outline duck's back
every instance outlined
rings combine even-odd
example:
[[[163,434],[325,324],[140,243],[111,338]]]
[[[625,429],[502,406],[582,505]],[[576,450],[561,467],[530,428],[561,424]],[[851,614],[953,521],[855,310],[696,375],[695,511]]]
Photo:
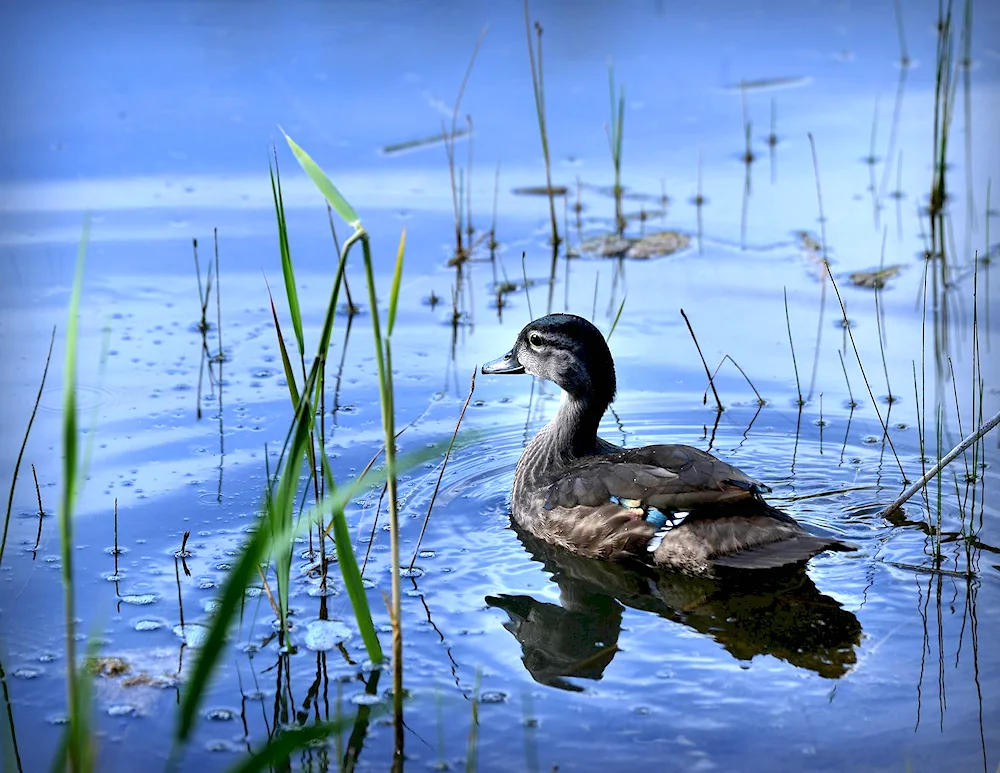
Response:
[[[650,507],[670,511],[745,499],[760,491],[768,491],[767,487],[720,459],[693,447],[681,445],[653,445],[634,449],[617,449],[573,461],[564,468],[552,470],[547,480],[540,480],[539,491],[544,494],[543,506],[547,511],[557,507],[595,507],[607,502],[627,500],[634,507]]]

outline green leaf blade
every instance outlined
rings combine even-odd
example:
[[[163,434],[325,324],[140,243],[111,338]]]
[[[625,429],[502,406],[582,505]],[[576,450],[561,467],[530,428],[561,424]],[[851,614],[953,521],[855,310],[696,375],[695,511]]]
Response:
[[[355,210],[342,195],[323,170],[313,160],[306,151],[299,146],[288,134],[281,130],[289,146],[300,165],[312,180],[327,201],[338,214],[343,219],[356,231],[362,230],[361,221]]]

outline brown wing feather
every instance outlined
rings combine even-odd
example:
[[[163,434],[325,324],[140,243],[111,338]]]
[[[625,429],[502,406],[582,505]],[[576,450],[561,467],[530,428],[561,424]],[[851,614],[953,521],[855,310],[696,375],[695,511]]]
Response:
[[[544,520],[532,520],[524,524],[531,531],[541,538],[581,555],[608,560],[618,560],[628,557],[643,557],[649,542],[655,534],[655,527],[615,503],[606,501],[597,507],[555,507],[545,513]]]
[[[611,497],[639,501],[648,506],[669,510],[742,499],[765,487],[736,468],[706,453],[692,447],[676,445],[660,445],[626,450],[585,459],[559,472],[559,477],[545,488],[545,509],[550,510],[557,507],[599,506],[610,501]]]

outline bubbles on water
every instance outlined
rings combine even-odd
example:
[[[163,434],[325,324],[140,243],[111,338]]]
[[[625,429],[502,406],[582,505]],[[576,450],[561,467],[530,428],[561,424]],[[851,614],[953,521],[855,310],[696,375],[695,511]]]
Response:
[[[121,597],[121,602],[132,605],[141,606],[151,605],[158,601],[157,595],[152,593],[148,593],[144,594],[129,594]]]
[[[118,704],[110,706],[107,710],[108,715],[112,717],[130,717],[135,716],[138,714],[136,707],[128,704]]]
[[[134,630],[138,632],[145,632],[159,630],[166,624],[161,620],[149,619],[143,619],[135,622],[134,626]]]
[[[377,694],[363,693],[359,693],[352,696],[350,699],[353,704],[361,706],[370,706],[378,704],[382,699]]]
[[[351,629],[341,621],[335,620],[313,620],[307,624],[305,639],[305,647],[310,650],[318,652],[327,651],[348,640],[352,634]]]
[[[404,578],[417,578],[422,577],[425,573],[425,571],[419,567],[414,566],[412,567],[407,567],[400,570],[400,576]]]
[[[13,674],[15,677],[23,679],[35,679],[42,675],[45,672],[41,669],[29,667],[23,667],[15,670]]]
[[[319,582],[310,586],[307,591],[308,595],[312,597],[331,597],[339,595],[339,589],[329,580],[325,583]]]
[[[205,718],[210,721],[232,721],[236,716],[233,710],[221,708],[206,710]]]
[[[195,623],[189,623],[182,626],[179,624],[174,626],[173,630],[176,636],[188,646],[194,648],[203,647],[208,638],[209,632],[209,628],[203,624]]]
[[[507,702],[508,697],[507,693],[500,691],[485,691],[480,696],[480,703],[485,704],[499,704]]]

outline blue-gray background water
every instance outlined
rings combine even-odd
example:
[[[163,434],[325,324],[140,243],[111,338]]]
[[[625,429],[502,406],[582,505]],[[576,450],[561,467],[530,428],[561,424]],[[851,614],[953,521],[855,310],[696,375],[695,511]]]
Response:
[[[412,574],[404,580],[407,767],[463,767],[471,754],[482,770],[846,770],[994,770],[1000,761],[998,439],[986,437],[984,458],[965,457],[891,523],[876,513],[998,405],[996,265],[1000,13],[990,2],[974,3],[969,67],[959,67],[949,145],[946,288],[938,283],[940,260],[926,261],[933,166],[937,3],[850,3],[536,4],[531,15],[542,23],[547,120],[560,232],[569,239],[558,261],[551,308],[591,316],[606,334],[625,299],[613,338],[620,395],[602,430],[617,443],[683,442],[711,450],[774,487],[774,499],[808,527],[858,542],[859,553],[818,556],[803,574],[721,582],[635,576],[525,544],[509,526],[506,496],[522,443],[555,412],[559,390],[522,377],[479,378],[463,426],[471,440],[450,459]],[[54,358],[21,468],[0,579],[0,654],[18,762],[25,772],[49,766],[66,718],[62,591],[56,518],[39,519],[30,465],[36,468],[44,512],[54,515],[61,486],[62,335],[84,213],[93,214],[81,313],[80,422],[94,447],[78,510],[74,551],[79,634],[129,664],[129,675],[96,679],[99,769],[126,771],[167,760],[178,694],[227,571],[259,509],[269,453],[273,464],[292,416],[264,279],[269,280],[289,335],[267,159],[276,142],[309,348],[314,348],[337,261],[323,200],[287,151],[279,126],[310,152],[352,203],[372,236],[378,286],[387,293],[401,229],[406,228],[406,261],[393,352],[401,452],[432,449],[430,462],[407,471],[402,485],[402,555],[411,557],[475,366],[508,350],[520,328],[550,301],[548,200],[514,190],[545,185],[522,10],[518,4],[344,3],[6,4],[0,12],[4,108],[0,117],[1,468],[9,481],[56,325]],[[322,613],[344,626],[317,625],[322,593],[303,542],[292,572],[296,654],[280,660],[269,603],[253,588],[186,760],[196,769],[225,769],[283,723],[349,716],[344,737],[295,758],[301,770],[339,769],[350,729],[361,735],[360,769],[387,768],[393,729],[377,712],[391,679],[373,680],[337,572]],[[327,447],[341,480],[361,472],[383,438],[361,264],[347,268],[360,315],[336,319],[326,411]],[[660,259],[619,261],[587,254],[580,246],[614,229],[608,65],[625,89],[623,181],[630,236],[670,229],[691,239],[688,248]],[[387,632],[388,544],[375,488],[353,503],[348,516],[367,579],[376,622]],[[391,147],[450,129],[461,79],[482,28],[487,29],[457,115],[457,174],[475,232],[473,257],[456,273],[452,187],[443,144]],[[198,238],[202,272],[213,256],[213,229],[218,229],[223,363],[205,371],[191,239]],[[680,308],[687,312],[711,369],[730,354],[753,385],[727,362],[715,382],[726,410],[719,417]],[[822,263],[824,250],[837,280],[870,393]],[[900,265],[877,295],[850,275]],[[190,530],[187,577],[173,557]],[[532,286],[496,297],[499,282],[522,283]],[[820,213],[810,134],[814,138],[824,219]],[[219,349],[213,296],[209,348]],[[495,199],[496,257],[487,249]],[[118,502],[118,573],[112,546]],[[978,345],[984,390],[973,374]],[[929,532],[943,533],[939,561]]]

